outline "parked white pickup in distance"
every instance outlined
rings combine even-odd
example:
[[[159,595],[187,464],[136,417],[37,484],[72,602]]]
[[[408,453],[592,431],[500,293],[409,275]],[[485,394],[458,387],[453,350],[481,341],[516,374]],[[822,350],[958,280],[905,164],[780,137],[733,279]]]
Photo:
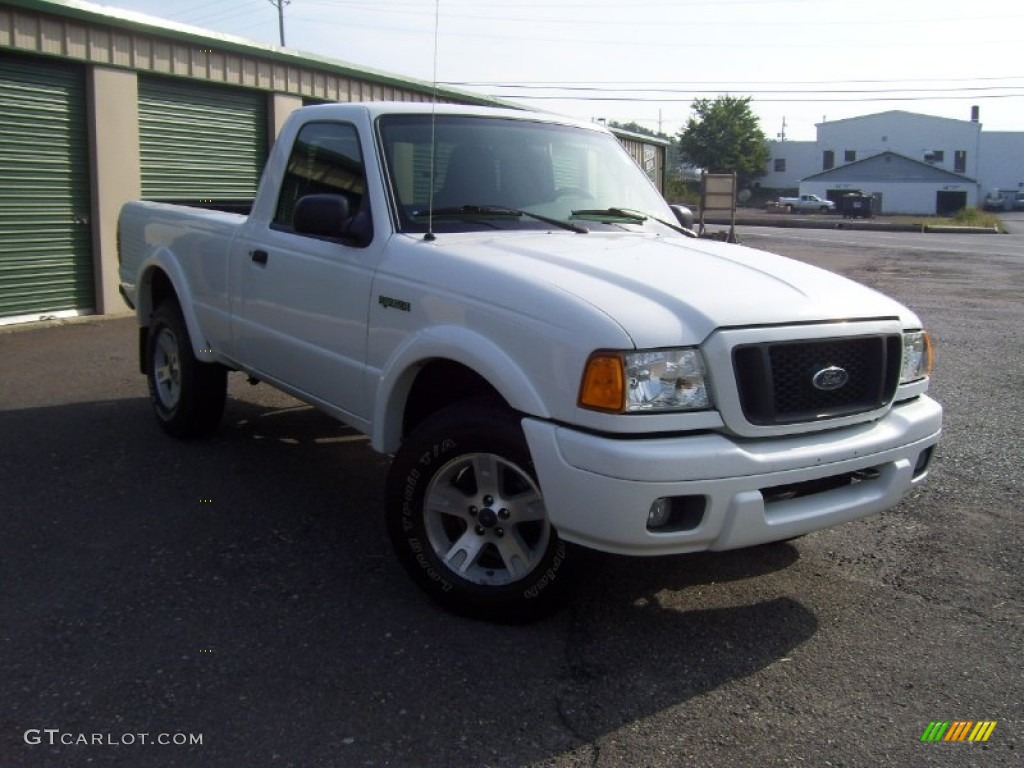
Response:
[[[172,436],[195,437],[216,429],[224,408],[227,371],[238,371],[279,388],[368,434],[373,449],[394,456],[387,482],[384,516],[398,558],[417,584],[446,609],[494,620],[521,621],[544,616],[561,603],[582,546],[619,554],[654,555],[730,549],[786,539],[889,509],[924,478],[941,428],[941,407],[927,396],[931,348],[918,316],[893,300],[837,275],[762,251],[694,238],[616,139],[601,126],[533,112],[425,104],[366,103],[310,106],[293,113],[280,132],[249,215],[150,202],[127,203],[118,230],[122,291],[138,314],[140,362],[158,422]]]
[[[819,196],[811,194],[807,194],[796,197],[783,197],[778,199],[779,206],[783,208],[788,212],[814,212],[827,213],[834,212],[836,207],[834,202],[820,198]]]

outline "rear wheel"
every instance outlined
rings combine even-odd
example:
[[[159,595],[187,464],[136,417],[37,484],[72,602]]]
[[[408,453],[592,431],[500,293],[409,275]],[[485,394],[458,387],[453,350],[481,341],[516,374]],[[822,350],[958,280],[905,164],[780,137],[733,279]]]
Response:
[[[569,586],[569,549],[551,525],[517,416],[504,408],[482,404],[452,406],[429,419],[409,436],[394,459],[388,480],[387,517],[389,533],[399,558],[416,583],[443,607],[457,613],[486,620],[517,623],[543,618],[561,605]]]
[[[150,397],[158,422],[165,432],[179,438],[197,437],[213,431],[219,423],[224,409],[227,385],[227,370],[220,365],[204,363],[196,359],[193,353],[188,331],[179,306],[175,300],[164,300],[153,313],[146,344],[146,366]]]

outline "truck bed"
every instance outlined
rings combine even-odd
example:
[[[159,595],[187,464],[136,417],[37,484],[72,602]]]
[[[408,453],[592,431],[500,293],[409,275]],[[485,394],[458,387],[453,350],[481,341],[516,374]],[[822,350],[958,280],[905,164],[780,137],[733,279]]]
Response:
[[[247,214],[218,209],[225,201],[207,203],[192,200],[188,206],[168,202],[138,201],[127,203],[123,208],[119,222],[119,274],[125,299],[138,309],[140,322],[144,325],[155,306],[140,305],[139,287],[135,282],[150,264],[175,275],[180,285],[187,286],[194,313],[185,310],[186,319],[196,320],[195,331],[202,327],[204,334],[195,337],[199,348],[195,350],[198,357],[207,361],[222,360],[231,350],[220,349],[209,353],[211,339],[229,339],[230,305],[229,281],[230,277],[229,250],[233,239],[247,220]],[[243,207],[240,200],[235,207]]]

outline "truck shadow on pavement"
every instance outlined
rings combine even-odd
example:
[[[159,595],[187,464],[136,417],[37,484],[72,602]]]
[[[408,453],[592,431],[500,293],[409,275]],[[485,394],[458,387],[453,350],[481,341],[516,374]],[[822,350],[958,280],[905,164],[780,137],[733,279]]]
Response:
[[[722,587],[783,569],[798,559],[794,547],[784,544],[735,553],[640,560],[595,555],[576,601],[561,615],[525,628],[494,626],[446,615],[423,598],[391,556],[381,514],[388,459],[373,453],[359,435],[309,408],[231,400],[223,428],[210,439],[185,444],[162,436],[142,398],[0,412],[0,433],[19,436],[0,447],[0,506],[6,511],[0,617],[8,706],[0,718],[0,749],[7,765],[81,765],[87,758],[107,765],[496,766],[590,762],[620,728],[657,728],[657,714],[773,665],[815,634],[818,620],[801,603],[786,596],[760,599]],[[26,745],[21,736],[28,728],[57,728],[70,733],[201,733],[203,744],[181,747]],[[742,727],[743,702],[737,702],[736,730]]]

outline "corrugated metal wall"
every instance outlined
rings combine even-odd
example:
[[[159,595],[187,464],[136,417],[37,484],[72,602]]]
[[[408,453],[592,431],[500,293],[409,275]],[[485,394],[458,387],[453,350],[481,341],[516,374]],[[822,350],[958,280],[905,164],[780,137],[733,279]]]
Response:
[[[664,191],[664,161],[665,149],[652,143],[648,143],[636,138],[619,135],[617,137],[637,164],[644,170],[658,189]]]
[[[266,96],[260,92],[235,88],[202,85],[192,81],[152,77],[139,77],[139,115],[141,176],[143,198],[151,200],[239,200],[254,198],[268,150]]]
[[[58,16],[63,9],[55,5],[51,14],[0,6],[0,46],[39,54],[60,56],[101,65],[123,67],[135,70],[292,94],[328,101],[382,100],[427,101],[431,100],[431,87],[425,83],[403,85],[400,78],[383,75],[362,79],[358,70],[321,64],[298,55],[271,53],[269,49],[218,41],[212,34],[210,43],[204,44],[174,33],[165,36],[155,27],[149,32],[127,29],[113,16],[104,19],[101,7],[92,22]],[[440,101],[452,101],[452,95],[442,91]]]
[[[90,204],[87,121],[84,75],[80,67],[26,58],[7,56],[0,60],[0,249],[0,316],[7,317],[79,309],[91,309],[94,305],[94,281],[89,222]]]

